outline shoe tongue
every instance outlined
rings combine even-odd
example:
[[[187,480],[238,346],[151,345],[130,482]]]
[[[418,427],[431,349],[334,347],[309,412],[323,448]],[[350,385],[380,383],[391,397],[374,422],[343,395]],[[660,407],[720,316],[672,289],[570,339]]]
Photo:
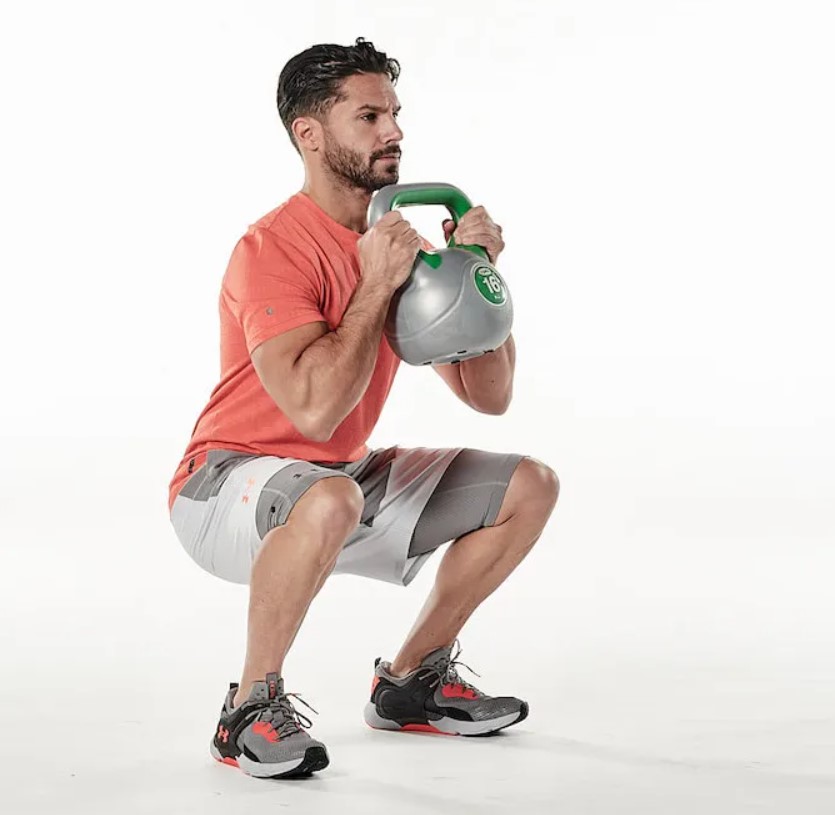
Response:
[[[253,682],[248,701],[267,702],[284,695],[284,684],[283,679],[278,677],[277,673],[271,673],[266,675],[265,681]]]
[[[451,657],[452,645],[439,648],[429,653],[421,662],[421,667],[430,667],[436,669],[441,672],[445,671],[450,661]]]

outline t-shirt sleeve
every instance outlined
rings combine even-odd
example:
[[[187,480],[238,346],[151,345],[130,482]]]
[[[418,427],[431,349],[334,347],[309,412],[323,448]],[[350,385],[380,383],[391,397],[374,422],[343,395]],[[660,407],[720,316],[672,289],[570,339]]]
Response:
[[[312,262],[294,247],[282,244],[278,238],[260,229],[256,229],[247,233],[237,244],[232,254],[223,285],[223,294],[232,314],[243,330],[248,354],[266,340],[311,322],[327,322],[321,311],[321,282]]]

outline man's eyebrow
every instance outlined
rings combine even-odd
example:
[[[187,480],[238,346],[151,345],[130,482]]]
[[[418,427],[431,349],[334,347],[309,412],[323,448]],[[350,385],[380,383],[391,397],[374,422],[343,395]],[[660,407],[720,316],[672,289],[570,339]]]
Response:
[[[384,107],[375,106],[370,104],[364,104],[357,109],[358,112],[367,109],[379,113],[383,113],[388,109]],[[402,106],[398,105],[394,110],[395,113],[400,111]]]

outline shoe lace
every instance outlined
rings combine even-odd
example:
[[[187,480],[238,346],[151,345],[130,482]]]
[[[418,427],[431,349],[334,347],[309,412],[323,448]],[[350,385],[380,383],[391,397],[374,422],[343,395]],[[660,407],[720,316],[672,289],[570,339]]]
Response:
[[[303,704],[314,713],[318,715],[317,711],[298,694],[294,693],[286,693],[273,699],[259,714],[256,720],[268,722],[272,725],[279,737],[287,737],[299,732],[303,729],[309,729],[313,723],[311,719],[296,709],[290,697]]]
[[[440,683],[461,686],[463,690],[471,690],[477,695],[482,696],[484,695],[479,689],[462,678],[457,670],[459,666],[466,669],[479,678],[482,678],[475,670],[458,659],[463,650],[460,645],[460,641],[456,639],[454,643],[456,650],[449,660],[446,664],[442,663],[442,667],[427,667],[428,673],[433,673],[437,676],[429,685],[434,688]]]

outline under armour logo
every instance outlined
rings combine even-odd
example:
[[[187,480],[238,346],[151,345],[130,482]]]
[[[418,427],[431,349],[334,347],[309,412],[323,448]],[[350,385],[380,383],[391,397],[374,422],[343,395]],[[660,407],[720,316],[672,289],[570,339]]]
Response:
[[[218,738],[224,743],[228,742],[229,731],[222,726],[224,725],[219,725],[218,734]]]

